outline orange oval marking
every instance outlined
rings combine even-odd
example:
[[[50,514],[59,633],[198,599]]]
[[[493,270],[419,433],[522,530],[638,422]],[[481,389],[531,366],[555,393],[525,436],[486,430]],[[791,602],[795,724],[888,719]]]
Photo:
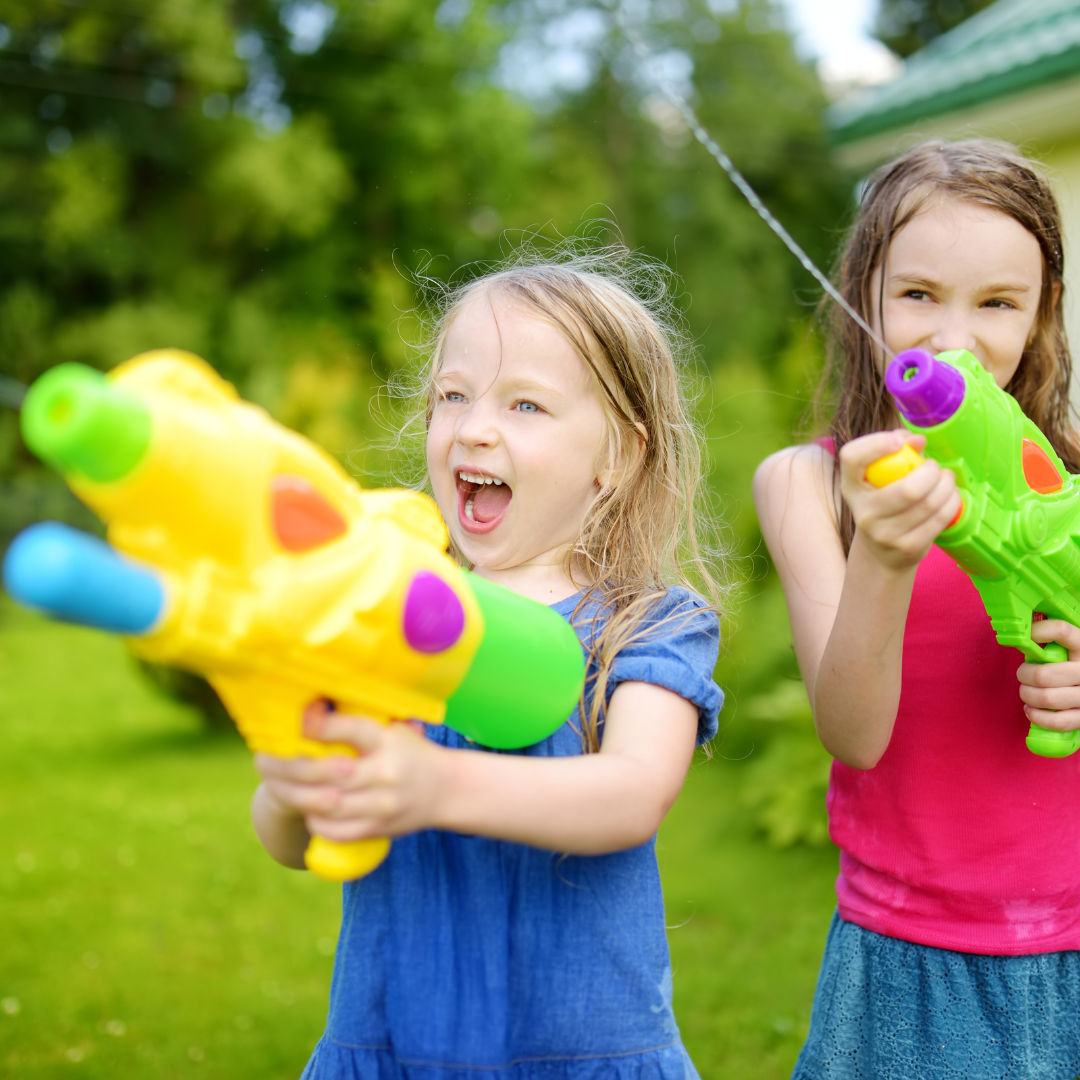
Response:
[[[294,552],[307,551],[336,539],[347,532],[347,522],[337,509],[308,480],[294,475],[282,474],[273,478],[271,485],[271,520],[277,539],[286,550]]]
[[[1022,438],[1022,462],[1025,479],[1029,487],[1038,493],[1047,494],[1060,490],[1063,486],[1063,479],[1043,449],[1032,440]]]

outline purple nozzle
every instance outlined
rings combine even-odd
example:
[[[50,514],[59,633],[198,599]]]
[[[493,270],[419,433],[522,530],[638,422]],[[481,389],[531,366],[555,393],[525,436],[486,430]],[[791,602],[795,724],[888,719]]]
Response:
[[[965,391],[964,377],[958,369],[945,362],[937,360],[928,352],[921,349],[909,349],[898,354],[889,365],[886,372],[886,385],[903,417],[916,426],[926,428],[938,425],[949,419],[961,405]]]

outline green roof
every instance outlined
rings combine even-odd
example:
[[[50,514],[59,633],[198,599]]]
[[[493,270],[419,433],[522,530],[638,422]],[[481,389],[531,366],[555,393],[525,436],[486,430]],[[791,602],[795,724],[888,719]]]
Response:
[[[906,60],[902,74],[894,81],[832,107],[828,119],[837,143],[850,143],[866,137],[1080,74],[1080,0],[1000,0],[941,36]]]

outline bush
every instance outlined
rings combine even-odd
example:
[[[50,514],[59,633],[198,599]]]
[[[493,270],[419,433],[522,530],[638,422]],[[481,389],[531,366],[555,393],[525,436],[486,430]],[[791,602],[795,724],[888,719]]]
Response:
[[[750,720],[776,726],[765,748],[749,766],[743,797],[755,813],[755,823],[773,847],[784,848],[800,843],[816,847],[826,844],[829,837],[825,800],[832,760],[818,740],[803,682],[784,681],[771,692],[751,699],[746,708]]]

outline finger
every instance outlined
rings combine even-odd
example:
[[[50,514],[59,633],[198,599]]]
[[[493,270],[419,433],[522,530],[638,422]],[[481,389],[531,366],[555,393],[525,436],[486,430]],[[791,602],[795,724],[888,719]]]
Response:
[[[1072,624],[1060,619],[1047,619],[1033,623],[1031,634],[1032,640],[1041,643],[1054,641],[1059,643],[1069,650],[1070,661],[1080,660],[1080,629]],[[1061,665],[1054,664],[1044,666],[1057,667]]]
[[[1022,685],[1019,689],[1019,696],[1024,703],[1040,709],[1059,711],[1075,708],[1080,708],[1080,688],[1073,685],[1064,687],[1036,687],[1028,685]]]
[[[266,785],[275,799],[303,815],[318,813],[334,816],[343,798],[341,790],[331,785],[308,785],[280,779],[266,780]]]
[[[313,815],[305,818],[305,825],[311,835],[318,835],[328,840],[345,843],[359,840],[381,838],[392,834],[377,821],[364,819],[336,820]]]
[[[356,759],[339,755],[321,758],[309,758],[305,757],[283,758],[263,753],[256,753],[252,759],[257,770],[265,779],[277,778],[304,783],[337,783],[341,778],[349,776]]]
[[[319,698],[309,703],[306,707],[302,715],[303,722],[305,730],[309,724],[317,724],[325,716],[335,711],[333,703],[328,698]]]
[[[858,521],[876,519],[883,522],[911,512],[912,518],[907,527],[916,519],[921,520],[949,498],[955,489],[955,477],[947,470],[943,470],[936,462],[928,461],[906,476],[879,489],[875,488],[860,493],[853,507]]]
[[[403,809],[403,803],[396,792],[382,789],[368,789],[363,791],[353,792],[341,791],[338,800],[326,800],[324,804],[312,807],[311,813],[330,821],[362,820],[366,821],[379,822],[378,828],[384,830],[399,818]]]
[[[1029,721],[1039,726],[1050,730],[1067,732],[1076,730],[1080,730],[1080,708],[1074,708],[1058,711],[1045,710],[1028,706],[1025,706],[1025,713]]]
[[[872,433],[850,441],[843,446],[839,453],[839,460],[842,468],[849,469],[861,479],[864,475],[867,467],[880,458],[899,451],[911,436],[905,429],[896,429],[891,431]]]
[[[1080,686],[1080,663],[1072,660],[1053,663],[1040,663],[1026,662],[1017,669],[1017,677],[1021,684],[1030,687],[1051,688]]]
[[[955,478],[947,471],[942,471],[933,486],[915,501],[901,502],[890,495],[891,505],[866,506],[857,523],[865,530],[869,529],[873,538],[882,543],[891,543],[916,530],[929,529],[926,543],[931,542],[955,517],[959,499],[955,486]],[[898,487],[916,474],[912,475],[890,486]]]
[[[323,742],[344,743],[354,747],[361,753],[371,753],[382,747],[387,731],[386,726],[371,718],[335,712],[329,712],[320,716],[306,728],[306,733],[311,737]]]

